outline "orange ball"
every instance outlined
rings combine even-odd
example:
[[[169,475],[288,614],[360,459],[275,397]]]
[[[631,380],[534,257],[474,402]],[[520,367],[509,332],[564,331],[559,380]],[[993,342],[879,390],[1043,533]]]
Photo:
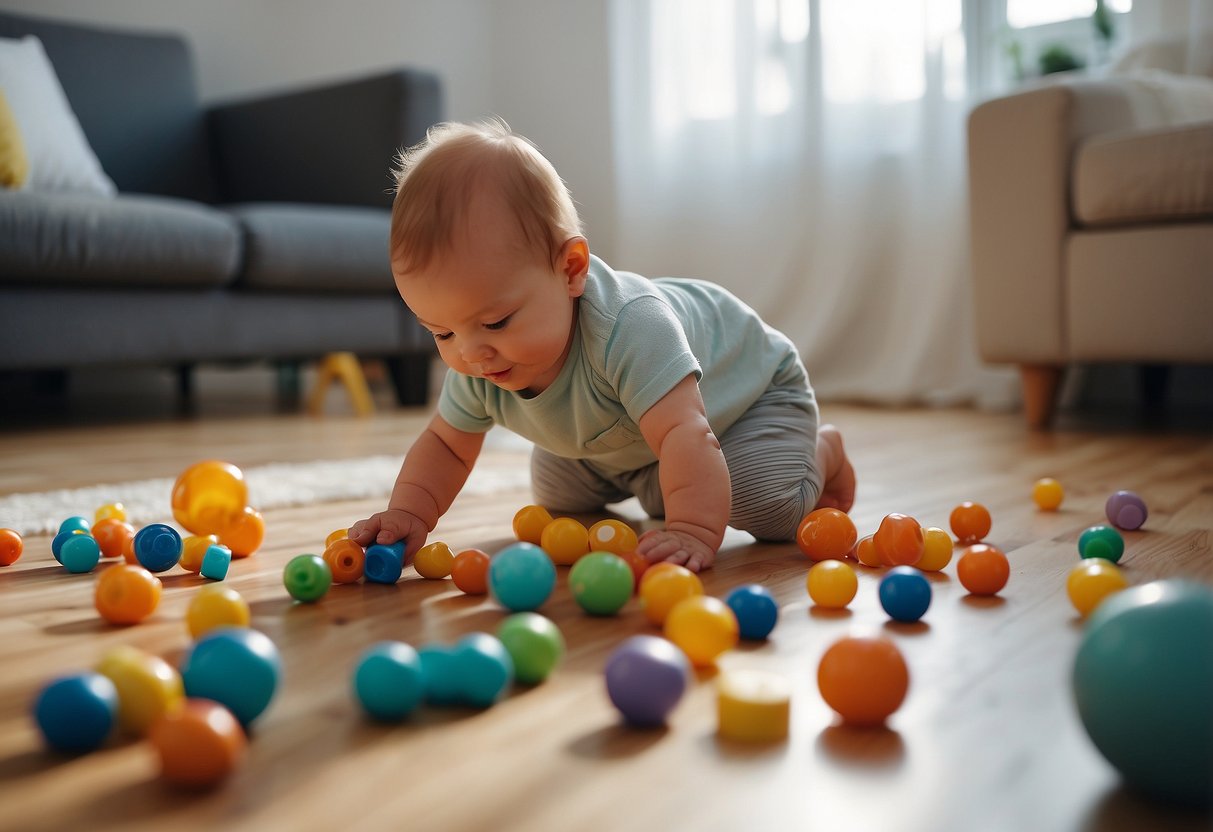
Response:
[[[451,577],[456,587],[465,593],[471,595],[485,595],[488,590],[488,571],[490,563],[490,556],[484,551],[473,548],[462,551],[455,556],[451,571]]]
[[[629,551],[620,556],[627,562],[633,573],[634,579],[634,593],[638,594],[642,580],[649,570],[654,565],[645,556],[635,551]]]
[[[152,614],[159,604],[162,586],[160,579],[143,567],[123,563],[109,566],[97,578],[94,595],[95,606],[101,616],[111,623],[122,624],[136,624]]]
[[[872,535],[866,535],[858,540],[852,552],[852,556],[860,563],[869,567],[880,567],[883,565],[879,553],[877,553]]]
[[[190,466],[178,476],[171,493],[171,504],[174,517],[180,525],[195,534],[216,534],[230,522],[230,517],[239,513],[246,506],[248,494],[242,471],[233,464],[216,460],[206,460]]]
[[[966,544],[977,543],[984,539],[989,533],[992,525],[991,517],[988,510],[982,505],[974,502],[966,501],[955,507],[950,515],[950,526],[959,543]]]
[[[1005,554],[998,548],[984,544],[975,544],[968,547],[957,563],[957,575],[964,588],[974,595],[985,596],[997,594],[1007,583],[1010,573],[1009,562]]]
[[[122,557],[127,564],[136,565],[141,565],[134,551],[134,535],[129,540],[125,541],[122,551]]]
[[[909,680],[908,668],[899,650],[890,640],[879,637],[843,637],[827,649],[820,662],[817,675],[819,689],[825,702],[848,724],[861,727],[882,725],[901,705],[908,690]]]
[[[813,561],[835,560],[840,559],[848,554],[856,543],[857,533],[854,523],[846,513],[834,508],[821,508],[811,512],[804,517],[799,525],[796,536],[796,542],[803,553]]]
[[[562,517],[548,523],[541,534],[541,547],[557,565],[571,565],[590,551],[588,530],[578,521],[572,518]]]
[[[348,538],[340,538],[331,542],[324,551],[322,557],[329,567],[332,574],[332,582],[340,584],[355,583],[363,577],[365,565],[365,552],[362,546]]]
[[[594,524],[588,529],[589,545],[590,551],[605,551],[621,556],[629,552],[634,551],[638,543],[638,539],[634,530],[621,521],[614,519],[605,519]]]
[[[897,513],[891,513],[884,518],[873,537],[873,544],[882,564],[886,566],[915,565],[921,558],[924,546],[924,536],[920,524],[912,517]]]
[[[202,699],[186,699],[182,706],[160,717],[151,727],[149,738],[160,759],[162,777],[175,784],[192,787],[211,786],[226,778],[235,768],[243,756],[247,742],[243,729],[228,709],[214,701]]]
[[[519,510],[513,518],[513,530],[518,540],[531,543],[535,545],[541,545],[542,532],[553,519],[549,512],[541,506],[535,505],[528,505]]]
[[[649,621],[658,625],[663,625],[673,607],[679,602],[687,598],[704,594],[702,582],[696,574],[682,566],[668,563],[660,563],[650,568],[643,579],[639,595],[643,601],[645,614]]]
[[[256,551],[262,543],[265,535],[265,522],[260,512],[250,506],[246,506],[236,514],[228,518],[228,522],[218,532],[220,542],[231,550],[233,558],[247,557]]]
[[[134,527],[128,523],[116,517],[109,517],[97,521],[92,527],[92,535],[99,545],[102,556],[108,558],[116,558],[122,556],[128,539],[133,539],[135,532]]]
[[[0,566],[8,566],[16,562],[21,556],[23,552],[23,539],[17,531],[3,527],[0,531]]]

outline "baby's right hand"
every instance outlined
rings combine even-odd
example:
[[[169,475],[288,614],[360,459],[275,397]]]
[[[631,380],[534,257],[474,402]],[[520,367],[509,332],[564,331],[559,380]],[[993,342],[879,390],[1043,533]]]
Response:
[[[404,539],[406,560],[425,543],[429,530],[422,520],[409,512],[399,509],[389,509],[357,522],[350,527],[348,534],[350,539],[365,547],[373,543],[390,544]]]

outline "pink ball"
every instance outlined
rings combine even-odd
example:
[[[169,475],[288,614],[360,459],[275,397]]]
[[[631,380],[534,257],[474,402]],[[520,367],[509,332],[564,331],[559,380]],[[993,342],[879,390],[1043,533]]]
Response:
[[[1147,518],[1148,511],[1145,503],[1139,495],[1131,491],[1121,490],[1109,497],[1105,506],[1106,515],[1110,523],[1121,530],[1135,530],[1141,527]]]

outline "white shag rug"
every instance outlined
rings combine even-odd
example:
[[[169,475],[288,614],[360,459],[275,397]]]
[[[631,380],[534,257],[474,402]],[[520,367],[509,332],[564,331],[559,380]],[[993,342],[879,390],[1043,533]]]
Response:
[[[389,497],[402,460],[399,456],[383,455],[364,458],[303,463],[279,463],[243,469],[249,493],[248,503],[259,510],[341,501]],[[137,527],[150,522],[172,522],[171,493],[175,477],[30,493],[14,494],[0,497],[0,527],[11,528],[23,535],[55,532],[65,518],[80,514],[91,521],[96,508],[111,502],[121,502],[127,511],[128,521]],[[474,468],[462,492],[477,495],[489,495],[530,486],[529,467],[525,456],[516,465],[481,464]]]

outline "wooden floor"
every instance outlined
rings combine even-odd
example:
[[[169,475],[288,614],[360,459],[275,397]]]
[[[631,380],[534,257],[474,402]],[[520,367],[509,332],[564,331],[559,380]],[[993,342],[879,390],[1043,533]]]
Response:
[[[1014,571],[1002,597],[981,601],[964,595],[951,564],[933,583],[935,597],[923,623],[891,625],[876,601],[877,570],[860,569],[860,593],[848,611],[830,614],[811,608],[804,586],[808,563],[792,545],[760,545],[732,531],[705,588],[719,597],[738,584],[760,581],[781,603],[781,620],[768,643],[745,645],[721,658],[721,668],[756,667],[785,674],[794,686],[792,735],[786,743],[754,748],[716,740],[712,674],[703,673],[664,731],[623,728],[605,695],[601,667],[612,648],[631,634],[653,632],[633,600],[617,618],[588,618],[570,600],[563,570],[555,593],[541,610],[561,627],[570,649],[553,677],[482,712],[425,707],[401,727],[376,726],[359,717],[348,691],[355,654],[378,639],[399,639],[418,646],[496,627],[505,613],[491,601],[464,596],[448,581],[424,581],[408,569],[398,586],[341,585],[315,606],[294,605],[280,583],[282,567],[296,553],[321,550],[326,534],[378,508],[370,502],[267,511],[268,539],[259,554],[235,564],[229,580],[252,604],[255,626],[276,641],[284,658],[284,685],[255,730],[243,768],[224,788],[202,795],[176,793],[157,781],[155,760],[147,744],[117,737],[98,753],[69,759],[44,751],[27,712],[38,687],[55,674],[88,667],[114,645],[131,644],[176,661],[188,642],[183,613],[201,580],[177,571],[165,574],[163,602],[153,618],[131,629],[105,625],[92,608],[93,575],[68,575],[52,561],[46,537],[28,538],[25,557],[0,576],[0,829],[397,829],[438,830],[703,829],[971,830],[1209,829],[1209,817],[1150,805],[1127,791],[1084,734],[1072,704],[1068,675],[1082,629],[1063,592],[1080,531],[1101,520],[1104,499],[1119,487],[1140,491],[1151,505],[1147,529],[1129,535],[1124,568],[1133,583],[1182,574],[1213,584],[1213,440],[1208,434],[1097,427],[1029,434],[1015,414],[829,407],[823,415],[841,426],[861,479],[853,516],[863,534],[894,510],[946,528],[950,508],[967,498],[985,503],[995,517],[991,540],[1008,551]],[[399,411],[367,420],[270,415],[11,430],[0,434],[0,494],[172,475],[199,458],[222,458],[242,466],[403,451],[425,416]],[[815,688],[816,662],[833,639],[857,631],[880,631],[898,643],[911,669],[911,692],[885,730],[865,731],[837,727]],[[508,541],[513,512],[530,500],[520,492],[458,500],[431,538],[492,551]],[[1060,513],[1039,513],[1029,498],[1032,481],[1047,474],[1063,481],[1068,495]],[[636,509],[624,503],[621,515],[642,525]]]

